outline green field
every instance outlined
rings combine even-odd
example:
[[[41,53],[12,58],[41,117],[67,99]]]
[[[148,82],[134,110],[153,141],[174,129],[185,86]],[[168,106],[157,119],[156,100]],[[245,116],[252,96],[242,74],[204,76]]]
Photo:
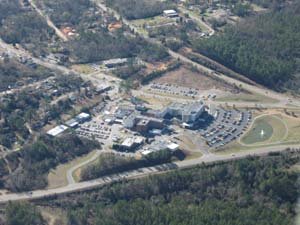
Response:
[[[259,117],[254,121],[254,122],[250,129],[241,139],[241,143],[245,145],[271,144],[279,142],[285,139],[287,134],[287,129],[285,124],[283,120],[279,117],[275,115],[267,115]]]
[[[256,94],[249,94],[241,93],[237,95],[235,94],[234,94],[218,98],[216,98],[216,101],[225,102],[245,102],[262,103],[275,103],[279,102],[277,100],[264,95]]]
[[[271,124],[264,120],[260,120],[259,122],[255,123],[251,129],[247,134],[241,141],[246,144],[248,145],[266,141],[272,137],[273,132],[273,128]]]
[[[241,151],[256,150],[259,148],[264,147],[291,145],[300,144],[300,118],[295,118],[287,116],[281,113],[276,114],[257,116],[253,123],[247,132],[243,135],[241,139],[230,143],[217,151],[215,153],[223,155],[224,154],[233,154]],[[261,137],[261,130],[264,129],[264,137]]]

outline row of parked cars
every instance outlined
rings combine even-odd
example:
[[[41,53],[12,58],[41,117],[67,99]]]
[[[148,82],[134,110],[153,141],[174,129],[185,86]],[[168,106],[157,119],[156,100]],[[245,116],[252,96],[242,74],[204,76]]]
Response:
[[[217,148],[225,145],[241,136],[247,128],[252,119],[252,115],[250,111],[240,111],[234,110],[226,111],[219,108],[214,119],[207,127],[200,129],[200,133],[205,139],[208,145],[211,147]]]

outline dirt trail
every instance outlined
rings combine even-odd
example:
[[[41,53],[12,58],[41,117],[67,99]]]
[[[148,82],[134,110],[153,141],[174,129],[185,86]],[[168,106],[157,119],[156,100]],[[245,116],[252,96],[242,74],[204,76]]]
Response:
[[[60,31],[47,15],[45,15],[45,13],[40,10],[37,6],[33,1],[34,0],[28,0],[28,1],[33,9],[41,16],[45,19],[47,23],[50,28],[54,29],[55,32],[57,36],[63,40],[64,41],[68,41],[68,39],[64,34],[64,33]]]

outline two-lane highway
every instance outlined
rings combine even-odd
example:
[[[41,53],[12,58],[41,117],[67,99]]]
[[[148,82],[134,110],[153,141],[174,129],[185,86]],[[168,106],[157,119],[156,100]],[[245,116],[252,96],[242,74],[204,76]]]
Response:
[[[82,182],[69,184],[68,186],[53,189],[43,190],[38,190],[30,192],[22,193],[12,193],[4,194],[0,196],[0,203],[5,203],[9,201],[28,200],[39,199],[69,193],[83,191],[93,189],[108,184],[121,181],[125,179],[129,180],[141,178],[156,174],[163,173],[176,169],[193,167],[200,164],[204,163],[208,163],[224,161],[237,160],[248,157],[253,156],[264,156],[272,152],[279,152],[284,151],[288,148],[300,148],[300,145],[293,146],[279,146],[269,147],[248,151],[241,152],[233,154],[221,155],[209,154],[204,156],[200,158],[177,162],[168,164],[164,164],[156,166],[144,168],[139,169],[121,173],[103,177],[98,179]]]

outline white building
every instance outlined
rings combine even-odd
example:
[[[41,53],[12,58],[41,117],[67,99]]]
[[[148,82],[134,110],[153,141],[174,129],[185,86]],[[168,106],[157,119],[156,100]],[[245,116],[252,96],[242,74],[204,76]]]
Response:
[[[136,136],[138,137],[129,137],[127,138],[122,142],[121,147],[122,147],[129,150],[139,146],[143,144],[145,139],[142,137],[140,136]]]
[[[167,17],[171,18],[175,18],[179,16],[177,12],[175,10],[171,9],[172,10],[164,10],[163,13],[164,16]]]
[[[68,129],[68,127],[64,125],[60,125],[58,126],[57,126],[54,128],[48,131],[47,134],[53,137],[55,137],[61,134]]]
[[[90,114],[82,112],[83,113],[81,113],[76,116],[76,120],[80,123],[82,123],[89,120],[91,118]]]
[[[189,123],[194,123],[201,115],[204,112],[205,108],[204,104],[201,102],[197,102],[193,104],[190,104],[185,107],[184,108],[182,112],[182,122]]]
[[[103,61],[102,64],[104,65],[108,68],[112,68],[116,67],[123,66],[128,62],[128,59],[126,58],[118,58],[114,59],[111,59]]]
[[[75,119],[71,119],[65,122],[65,123],[68,127],[72,128],[76,128],[79,124],[77,120]]]
[[[125,128],[129,129],[133,128],[136,124],[137,122],[137,118],[138,114],[136,113],[131,113],[130,115],[123,119],[123,124]]]
[[[167,145],[167,149],[171,151],[175,151],[179,149],[179,145],[175,143],[169,143],[171,144]]]
[[[103,85],[99,85],[96,87],[96,91],[99,95],[100,94],[104,93],[110,90],[111,88],[112,87],[108,84],[101,84]]]
[[[172,117],[179,117],[183,123],[194,123],[201,115],[204,112],[205,108],[205,104],[204,106],[203,102],[194,102],[196,103],[185,104],[177,103],[173,103],[166,108],[162,111],[162,114],[164,117],[168,115]]]

